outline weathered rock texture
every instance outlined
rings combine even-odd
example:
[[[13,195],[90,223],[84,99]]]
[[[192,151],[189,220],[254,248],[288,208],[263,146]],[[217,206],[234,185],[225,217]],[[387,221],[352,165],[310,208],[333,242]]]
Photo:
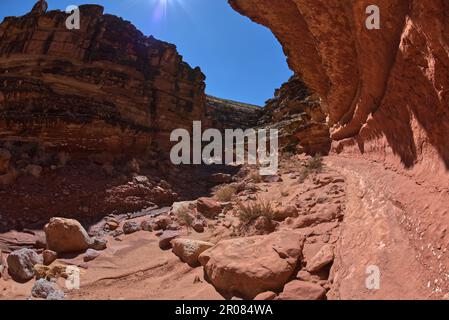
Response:
[[[400,160],[405,167],[414,167],[428,181],[429,170],[440,173],[449,168],[449,141],[447,137],[449,126],[449,57],[448,53],[449,33],[448,2],[439,0],[420,1],[416,0],[378,0],[374,1],[358,0],[333,1],[321,0],[229,0],[236,10],[271,29],[283,46],[291,69],[301,76],[309,88],[322,98],[322,105],[328,117],[328,122],[336,151],[351,151],[359,153],[368,153],[379,160],[395,161]],[[381,30],[368,30],[365,26],[366,8],[375,3],[381,10]]]
[[[201,120],[205,115],[204,76],[199,68],[193,69],[183,61],[173,45],[145,36],[130,23],[115,16],[104,14],[102,6],[92,5],[79,6],[81,14],[81,30],[70,30],[64,25],[68,15],[62,11],[33,12],[21,17],[8,17],[0,24],[0,125],[1,129],[0,140],[36,141],[75,153],[98,151],[108,151],[115,154],[134,154],[143,152],[152,144],[166,150],[170,144],[169,133],[176,128],[192,128],[192,120]]]
[[[287,149],[314,154],[320,153],[325,154],[329,153],[331,146],[331,140],[325,114],[321,109],[321,104],[318,96],[311,94],[309,90],[299,76],[294,75],[276,91],[273,99],[268,100],[258,124],[264,127],[276,128],[279,130],[280,144],[282,148]]]

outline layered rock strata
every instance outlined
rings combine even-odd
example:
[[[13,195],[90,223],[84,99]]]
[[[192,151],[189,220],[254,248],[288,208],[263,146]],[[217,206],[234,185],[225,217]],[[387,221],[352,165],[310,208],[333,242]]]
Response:
[[[166,150],[170,145],[169,134],[174,128],[191,128],[193,120],[202,120],[205,115],[204,76],[199,68],[192,69],[177,52],[175,46],[144,35],[130,23],[115,16],[104,14],[102,6],[92,5],[79,6],[81,21],[79,30],[66,28],[67,13],[61,11],[39,12],[34,11],[21,17],[6,17],[0,26],[0,131],[0,139],[9,141],[36,142],[75,154],[90,152],[108,152],[118,155],[129,155],[142,153],[151,146]]]

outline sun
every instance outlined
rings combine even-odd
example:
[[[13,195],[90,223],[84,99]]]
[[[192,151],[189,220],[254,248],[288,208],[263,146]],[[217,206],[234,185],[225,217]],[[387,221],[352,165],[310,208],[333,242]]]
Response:
[[[173,5],[176,4],[181,4],[181,0],[151,0],[156,2],[154,9],[153,15],[153,19],[158,20],[160,20],[166,17],[168,12],[168,8]]]

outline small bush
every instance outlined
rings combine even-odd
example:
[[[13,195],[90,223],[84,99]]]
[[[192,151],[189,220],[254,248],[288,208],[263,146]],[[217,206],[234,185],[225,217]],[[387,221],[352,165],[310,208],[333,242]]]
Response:
[[[187,205],[185,205],[178,209],[176,213],[178,219],[181,225],[185,225],[186,226],[188,231],[189,231],[193,223],[194,219]]]
[[[299,182],[302,183],[309,177],[311,173],[318,173],[322,171],[324,165],[322,156],[319,154],[315,155],[315,156],[308,160],[304,168],[301,170],[299,178]]]
[[[306,167],[310,170],[316,171],[319,172],[322,170],[323,166],[323,159],[321,155],[319,154],[316,155],[307,161]]]
[[[242,203],[238,203],[238,208],[237,213],[242,225],[247,226],[251,224],[260,217],[266,217],[272,220],[274,215],[274,210],[271,202],[261,200],[257,200],[257,201],[249,203],[247,206]]]
[[[253,182],[255,183],[259,183],[262,182],[262,178],[259,172],[257,171],[255,171],[250,174],[248,178]]]
[[[222,202],[230,202],[235,196],[237,192],[237,188],[235,186],[227,185],[229,186],[224,186],[217,190],[217,191],[215,194],[216,199]]]

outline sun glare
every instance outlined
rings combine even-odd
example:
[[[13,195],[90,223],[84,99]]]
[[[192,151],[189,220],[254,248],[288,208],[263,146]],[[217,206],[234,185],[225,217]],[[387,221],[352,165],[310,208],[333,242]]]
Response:
[[[152,0],[156,2],[155,5],[153,15],[153,19],[156,21],[158,21],[165,18],[167,15],[168,10],[169,6],[173,4],[175,2],[180,2],[177,0]]]

